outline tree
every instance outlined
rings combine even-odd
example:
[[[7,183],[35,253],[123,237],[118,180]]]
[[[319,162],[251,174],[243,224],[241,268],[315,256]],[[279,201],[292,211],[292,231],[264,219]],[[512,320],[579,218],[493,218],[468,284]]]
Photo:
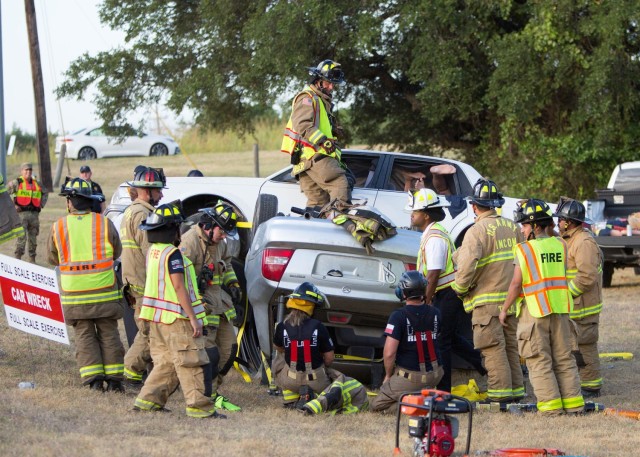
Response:
[[[177,113],[188,107],[201,127],[250,133],[253,113],[279,102],[285,106],[306,77],[306,67],[328,57],[342,63],[348,82],[336,97],[349,103],[349,128],[354,136],[370,144],[383,144],[424,154],[453,149],[512,193],[555,199],[561,194],[583,197],[603,183],[615,164],[634,157],[640,143],[639,50],[639,0],[558,2],[417,0],[355,1],[299,0],[295,2],[280,0],[106,0],[101,7],[101,21],[126,33],[126,46],[92,56],[85,54],[72,63],[57,95],[82,97],[91,85],[97,88],[96,108],[105,124],[128,127],[128,113],[144,105],[162,102]]]

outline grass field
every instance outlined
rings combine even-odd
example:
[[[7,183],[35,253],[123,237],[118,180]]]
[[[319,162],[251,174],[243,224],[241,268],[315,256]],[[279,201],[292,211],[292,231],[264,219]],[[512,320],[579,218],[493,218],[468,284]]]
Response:
[[[267,395],[267,389],[256,381],[246,384],[236,372],[231,372],[220,391],[244,408],[241,413],[230,413],[227,421],[189,419],[185,416],[182,395],[177,391],[169,401],[170,414],[130,412],[135,395],[97,394],[82,388],[74,359],[74,348],[40,339],[8,327],[5,319],[0,319],[0,456],[171,456],[184,454],[191,456],[376,456],[391,455],[394,443],[395,416],[366,413],[354,416],[310,417],[281,409],[281,398]],[[544,447],[561,449],[568,455],[593,456],[640,456],[639,422],[623,418],[594,415],[548,419],[530,413],[520,416],[482,411],[473,416],[472,453],[506,447]],[[600,348],[602,352],[631,352],[640,357],[640,320],[638,313],[640,278],[631,271],[615,273],[612,287],[605,290],[605,308],[601,317]],[[603,361],[604,389],[600,402],[610,407],[640,410],[638,374],[640,363],[637,358],[629,361]],[[184,175],[192,167],[182,156],[148,160],[139,158],[98,160],[91,163],[95,178],[109,196],[119,183],[130,178],[132,169],[140,163],[164,167],[168,175]],[[206,175],[252,175],[252,152],[192,155]],[[52,194],[49,204],[42,214],[37,263],[43,263],[47,236],[52,222],[64,214],[64,199]],[[288,159],[279,152],[261,152],[262,177],[286,165]],[[404,419],[401,429],[401,446],[405,455],[410,455],[411,446]],[[461,435],[456,441],[458,457],[465,441],[466,420],[461,418]],[[21,391],[16,385],[23,380],[36,381],[35,390]],[[10,242],[0,246],[0,253],[12,255],[14,244]],[[13,177],[17,171],[17,160],[10,164],[8,176]],[[74,176],[82,163],[70,162]]]

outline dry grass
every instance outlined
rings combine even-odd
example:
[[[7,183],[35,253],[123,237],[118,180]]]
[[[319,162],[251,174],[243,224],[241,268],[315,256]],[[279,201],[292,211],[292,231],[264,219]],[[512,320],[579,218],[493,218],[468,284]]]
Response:
[[[0,456],[90,456],[115,455],[133,456],[212,455],[237,456],[260,455],[367,456],[390,455],[394,444],[395,416],[368,414],[339,417],[308,417],[282,409],[280,397],[270,397],[257,381],[247,385],[236,373],[231,373],[221,391],[244,408],[241,413],[230,413],[227,421],[189,419],[185,416],[183,399],[178,391],[166,406],[173,410],[171,414],[147,414],[130,412],[134,395],[97,394],[81,388],[72,348],[37,338],[8,327],[4,319],[0,319]],[[545,419],[532,414],[517,416],[504,413],[480,412],[474,416],[472,452],[507,447],[541,447],[560,448],[568,454],[597,457],[639,455],[640,442],[637,433],[638,423],[628,419],[598,415]],[[605,291],[605,310],[602,315],[600,348],[604,352],[632,352],[640,358],[638,305],[640,278],[631,271],[615,273],[613,287]],[[637,358],[630,361],[604,361],[603,366],[605,385],[600,402],[612,407],[640,410],[637,375],[640,363]],[[191,167],[181,156],[150,161],[138,158],[99,160],[91,163],[96,178],[110,194],[118,183],[130,177],[132,168],[140,162],[164,167],[168,173],[184,175]],[[194,155],[206,175],[250,175],[252,171],[252,152]],[[53,196],[50,204],[42,215],[42,229],[39,238],[39,259],[43,258],[49,225],[64,213],[62,198]],[[286,165],[286,158],[278,152],[260,154],[265,175]],[[405,454],[409,456],[410,444],[404,423],[401,427],[401,444]],[[36,390],[20,391],[16,386],[22,380],[35,380]],[[0,246],[0,252],[12,255],[13,242]],[[458,451],[462,450],[465,436],[463,432],[456,442]],[[9,177],[17,171],[17,165],[11,164]],[[80,167],[80,162],[72,162],[74,173]],[[466,421],[461,418],[461,431],[466,430]]]

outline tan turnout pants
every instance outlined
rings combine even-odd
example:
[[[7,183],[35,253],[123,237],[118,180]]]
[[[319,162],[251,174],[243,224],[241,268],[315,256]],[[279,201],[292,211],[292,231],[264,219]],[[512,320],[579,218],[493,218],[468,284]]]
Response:
[[[520,398],[524,396],[524,384],[516,334],[518,319],[511,314],[506,318],[507,327],[503,327],[495,314],[497,307],[488,305],[473,309],[472,317],[474,348],[480,350],[483,357],[485,367],[488,372],[488,396],[490,400],[497,401],[508,400],[514,398]]]
[[[220,315],[220,322],[218,326],[208,326],[207,328],[208,334],[206,338],[206,347],[212,347],[217,346],[220,357],[218,368],[222,369],[231,356],[235,358],[235,353],[232,354],[233,345],[236,344],[236,336],[233,324],[223,315]],[[216,394],[218,389],[222,383],[224,376],[219,374],[213,381],[213,386],[212,393]]]
[[[529,373],[529,378],[537,400],[538,411],[544,414],[557,415],[566,412],[578,412],[583,410],[584,402],[581,392],[579,375],[575,358],[571,352],[573,339],[571,331],[571,322],[568,314],[552,314],[539,318],[532,317],[526,305],[523,305],[517,331],[520,355],[525,358]]]
[[[340,200],[343,204],[348,204],[352,201],[345,172],[340,166],[339,162],[334,158],[323,155],[321,160],[312,159],[311,167],[298,175],[301,189],[307,198],[307,207],[322,206],[336,199]]]
[[[185,319],[178,319],[173,323],[169,325],[158,323],[150,323],[150,348],[154,366],[134,404],[144,410],[153,410],[163,408],[169,397],[176,389],[179,383],[185,399],[187,415],[193,417],[206,417],[214,414],[215,408],[211,398],[204,395],[204,379],[202,366],[210,362],[204,349],[204,337],[193,338],[193,331],[189,321]]]
[[[317,379],[309,380],[303,372],[290,373],[290,367],[286,363],[285,356],[278,351],[272,365],[272,372],[277,386],[283,389],[283,400],[285,404],[298,401],[300,388],[305,385],[310,387],[318,395],[332,383],[323,366],[313,371]]]
[[[419,391],[422,389],[435,388],[440,381],[444,374],[444,370],[437,362],[433,362],[434,370],[429,372],[424,373],[417,371],[411,371],[396,367],[389,381],[382,384],[378,393],[370,402],[370,411],[386,411],[396,405],[403,393]],[[406,374],[410,375],[407,379]]]
[[[121,381],[123,374],[123,362],[124,350],[118,329],[118,319],[112,318],[98,318],[94,319],[68,319],[66,323],[74,329],[76,350],[75,355],[83,384],[86,385],[97,379]]]
[[[147,369],[152,360],[149,345],[149,339],[150,325],[149,321],[139,319],[140,311],[142,303],[142,297],[133,293],[136,303],[134,309],[134,318],[138,331],[131,346],[127,351],[124,358],[125,372],[125,378],[134,381],[142,381],[143,374]]]
[[[598,349],[597,345],[599,337],[599,313],[587,316],[581,319],[574,319],[573,321],[576,325],[578,347],[584,361],[585,367],[579,367],[579,371],[581,383],[581,387],[586,390],[597,391],[601,389],[603,382],[600,369],[600,362]]]

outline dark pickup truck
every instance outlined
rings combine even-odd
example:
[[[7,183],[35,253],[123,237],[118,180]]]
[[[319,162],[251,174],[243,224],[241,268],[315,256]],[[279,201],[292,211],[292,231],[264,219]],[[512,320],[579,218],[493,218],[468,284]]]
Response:
[[[632,227],[628,219],[631,214],[640,212],[640,161],[622,163],[617,166],[613,172],[606,189],[596,190],[596,199],[586,201],[587,214],[594,222],[594,233],[596,233],[596,240],[604,254],[603,277],[603,287],[610,287],[614,270],[618,268],[634,267],[636,274],[640,274],[640,231]]]

